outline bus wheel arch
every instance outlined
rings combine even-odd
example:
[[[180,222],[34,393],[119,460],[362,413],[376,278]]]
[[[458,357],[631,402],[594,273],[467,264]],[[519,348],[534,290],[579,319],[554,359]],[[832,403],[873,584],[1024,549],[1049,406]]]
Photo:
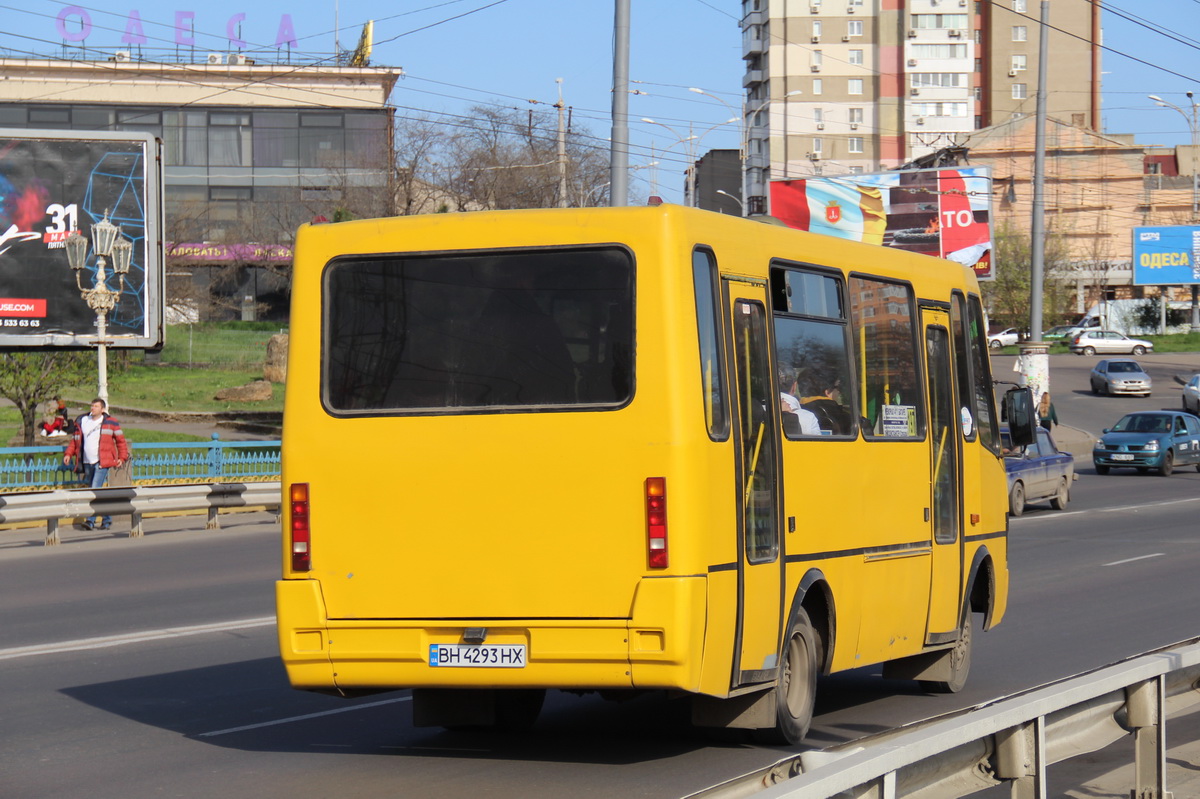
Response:
[[[966,599],[963,612],[964,618],[971,613],[978,613],[984,616],[981,630],[986,631],[991,629],[994,624],[994,616],[996,604],[996,578],[994,562],[990,552],[984,547],[980,547],[975,553],[968,575]]]
[[[798,610],[803,609],[807,614],[817,636],[819,648],[817,655],[818,674],[829,674],[836,637],[836,610],[832,592],[825,576],[819,569],[810,569],[803,577],[792,599],[789,611],[789,620],[795,616]]]

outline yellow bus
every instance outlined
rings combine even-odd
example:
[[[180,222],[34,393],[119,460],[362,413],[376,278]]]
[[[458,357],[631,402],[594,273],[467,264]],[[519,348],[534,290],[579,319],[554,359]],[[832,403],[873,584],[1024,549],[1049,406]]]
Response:
[[[293,687],[347,696],[411,687],[415,725],[523,725],[534,721],[547,688],[605,693],[659,690],[690,695],[696,724],[754,729],[764,741],[798,743],[809,727],[818,675],[884,662],[886,676],[919,679],[929,690],[958,691],[968,674],[973,634],[1002,620],[1008,593],[1006,487],[979,290],[972,270],[947,261],[677,206],[519,211],[416,216],[303,227],[297,237],[283,450],[283,576],[277,584],[278,642]],[[1013,440],[1033,435],[1026,417]]]

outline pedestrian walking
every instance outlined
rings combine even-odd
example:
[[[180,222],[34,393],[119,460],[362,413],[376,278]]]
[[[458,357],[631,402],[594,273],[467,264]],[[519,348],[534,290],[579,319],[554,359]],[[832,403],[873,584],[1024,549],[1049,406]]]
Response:
[[[63,462],[68,464],[71,458],[78,455],[83,468],[82,480],[85,487],[100,488],[106,483],[110,469],[121,466],[129,459],[129,449],[122,430],[117,420],[106,412],[107,404],[102,398],[96,398],[91,403],[89,413],[82,415],[77,419],[71,441],[65,452]],[[94,514],[84,521],[84,529],[96,529],[96,519]],[[111,517],[106,515],[102,518],[99,529],[110,529]]]
[[[1046,430],[1050,431],[1053,425],[1058,425],[1059,423],[1055,408],[1052,402],[1049,392],[1044,392],[1039,400],[1038,411],[1039,425]]]

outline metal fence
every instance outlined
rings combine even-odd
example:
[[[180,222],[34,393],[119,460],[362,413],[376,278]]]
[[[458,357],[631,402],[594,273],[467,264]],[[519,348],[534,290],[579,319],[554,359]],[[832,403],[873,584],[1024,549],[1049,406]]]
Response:
[[[131,448],[131,480],[134,485],[156,485],[173,483],[278,480],[280,475],[280,441],[222,441],[215,432],[208,442],[132,443]],[[79,476],[63,463],[64,446],[0,447],[0,492],[25,491],[80,487]]]

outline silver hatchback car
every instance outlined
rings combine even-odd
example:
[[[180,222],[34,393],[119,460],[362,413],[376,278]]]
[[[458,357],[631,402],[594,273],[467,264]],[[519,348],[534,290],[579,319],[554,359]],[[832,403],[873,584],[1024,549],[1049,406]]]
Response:
[[[1090,386],[1092,394],[1133,394],[1150,397],[1152,387],[1152,379],[1136,361],[1128,359],[1106,359],[1098,362],[1090,372]]]
[[[1145,340],[1131,338],[1117,331],[1092,329],[1083,331],[1074,337],[1069,346],[1071,352],[1088,356],[1098,354],[1127,354],[1140,355],[1153,350],[1153,343]]]

